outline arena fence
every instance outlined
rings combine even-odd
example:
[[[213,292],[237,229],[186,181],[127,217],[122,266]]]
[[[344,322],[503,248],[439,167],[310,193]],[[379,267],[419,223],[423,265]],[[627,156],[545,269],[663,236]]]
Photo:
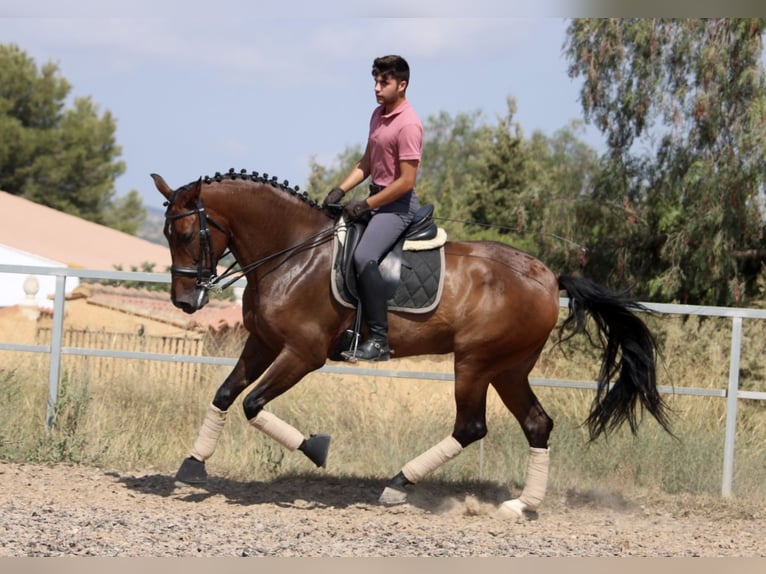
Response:
[[[78,329],[64,329],[62,336],[62,349],[98,349],[108,351],[116,350],[137,353],[148,353],[168,355],[197,356],[206,354],[205,342],[201,334],[192,333],[182,336],[139,335],[132,333],[117,333],[104,330]],[[173,363],[156,361],[148,361],[142,372],[144,376],[166,380],[194,380],[199,378],[201,373],[201,365],[182,361]],[[106,355],[92,356],[74,355],[67,366],[76,371],[86,368],[104,379],[110,379],[120,372],[119,359]],[[53,329],[48,327],[38,327],[35,338],[38,345],[50,348],[53,336]]]
[[[234,366],[237,358],[206,356],[200,354],[202,348],[194,344],[179,347],[176,341],[171,348],[133,349],[95,348],[75,334],[65,336],[64,325],[65,291],[67,277],[94,280],[121,280],[135,282],[170,282],[169,274],[159,273],[108,271],[0,264],[0,273],[16,273],[35,276],[56,276],[56,285],[53,308],[53,324],[50,330],[49,343],[32,345],[0,343],[0,350],[45,353],[50,354],[47,420],[49,427],[53,422],[53,415],[58,396],[62,359],[64,355],[105,358],[130,359],[182,364],[192,369],[202,364]],[[647,308],[660,314],[695,315],[731,318],[731,344],[729,352],[729,374],[726,386],[720,389],[710,389],[660,386],[660,392],[667,394],[719,397],[726,400],[726,413],[721,494],[726,498],[732,494],[738,400],[766,401],[766,393],[739,389],[740,356],[742,345],[742,331],[743,319],[766,319],[766,310],[702,306],[644,303]],[[319,372],[397,378],[454,381],[453,374],[385,369],[371,369],[325,365]],[[566,388],[596,389],[596,382],[552,379],[531,379],[531,385]],[[560,298],[560,306],[568,306],[567,298]],[[243,280],[234,286],[245,286]]]

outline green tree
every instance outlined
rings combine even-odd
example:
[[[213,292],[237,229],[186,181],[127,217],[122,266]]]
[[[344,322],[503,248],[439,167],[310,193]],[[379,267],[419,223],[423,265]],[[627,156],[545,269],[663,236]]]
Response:
[[[423,166],[418,187],[421,197],[436,204],[438,217],[449,218],[445,225],[452,237],[463,239],[489,239],[510,243],[556,265],[569,269],[582,263],[580,241],[584,240],[577,224],[575,208],[598,170],[596,151],[580,140],[581,124],[575,122],[561,129],[551,138],[537,131],[528,140],[515,120],[516,104],[512,97],[507,97],[507,114],[497,117],[494,124],[487,122],[480,111],[469,114],[458,114],[454,119],[443,113],[427,120]]]
[[[763,64],[763,37],[766,21],[759,19],[718,19],[676,20],[654,19],[583,19],[570,21],[565,46],[570,76],[582,78],[581,100],[586,120],[594,123],[606,136],[609,148],[603,159],[602,176],[593,184],[592,199],[602,210],[602,216],[588,222],[594,229],[588,267],[597,276],[618,272],[635,283],[644,296],[691,303],[728,304],[745,302],[755,291],[761,265],[766,259],[763,241],[763,194],[766,177],[766,77]]]
[[[147,212],[143,205],[139,192],[135,190],[131,190],[128,194],[115,198],[111,201],[109,209],[105,210],[103,214],[103,224],[109,227],[123,231],[127,233],[135,235],[139,229],[147,221]],[[159,242],[162,246],[166,244],[163,236]],[[161,231],[162,227],[161,225],[157,227]]]
[[[115,139],[116,123],[109,111],[99,116],[99,108],[88,98],[74,98],[71,107],[66,108],[66,100],[72,87],[59,73],[58,67],[52,63],[45,64],[38,69],[34,61],[15,45],[0,45],[0,189],[62,211],[134,234],[147,214],[136,191],[132,191],[126,198],[117,198],[114,182],[125,170],[124,162],[118,160],[121,150]]]
[[[312,157],[309,164],[310,170],[307,193],[312,198],[321,203],[332,188],[340,184],[342,180],[360,158],[364,151],[360,143],[346,148],[337,155],[331,166],[325,166],[317,161],[316,157]],[[361,186],[351,192],[353,196],[363,197],[362,192],[358,190]]]
[[[468,208],[472,221],[492,227],[476,236],[491,239],[508,239],[509,234],[513,234],[517,246],[528,249],[526,234],[528,230],[528,215],[525,200],[529,187],[528,159],[521,126],[514,120],[516,109],[515,99],[508,97],[507,102],[507,112],[505,116],[498,117],[496,126],[483,126],[480,139],[481,147],[478,151],[476,166],[469,179],[471,190]]]
[[[591,200],[590,192],[600,168],[597,152],[580,138],[583,128],[581,121],[574,120],[550,136],[538,131],[524,141],[527,177],[521,197],[524,206],[525,220],[525,230],[532,244],[530,251],[556,270],[572,272],[583,267],[588,255],[585,246],[590,243],[591,229],[582,222],[593,218],[590,213],[599,206]]]
[[[418,184],[418,193],[422,203],[433,203],[435,207],[435,214],[451,236],[464,238],[476,232],[476,228],[463,224],[471,221],[468,211],[473,189],[474,175],[479,167],[478,158],[485,147],[483,140],[489,137],[488,131],[484,125],[482,113],[478,110],[471,113],[460,113],[453,117],[442,111],[438,115],[428,117],[424,124],[424,142],[423,155]]]

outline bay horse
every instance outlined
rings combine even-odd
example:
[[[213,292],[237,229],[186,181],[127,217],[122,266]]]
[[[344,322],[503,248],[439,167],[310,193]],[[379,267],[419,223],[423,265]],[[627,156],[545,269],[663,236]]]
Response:
[[[558,321],[560,290],[569,296],[569,314],[562,325],[575,333],[584,331],[589,316],[598,327],[602,358],[595,396],[586,422],[591,440],[628,422],[634,435],[644,409],[669,433],[667,409],[656,387],[656,346],[652,334],[635,312],[645,310],[640,304],[584,278],[555,274],[538,259],[503,243],[487,241],[449,241],[444,245],[445,276],[440,303],[426,314],[389,312],[389,340],[397,358],[426,354],[454,354],[454,396],[456,411],[452,433],[409,462],[388,482],[378,501],[386,505],[404,503],[411,487],[487,433],[486,402],[490,384],[519,423],[529,446],[525,482],[520,495],[499,505],[499,516],[516,519],[540,507],[547,487],[550,453],[548,441],[554,424],[531,389],[528,377]],[[243,297],[243,324],[249,333],[239,360],[213,396],[189,456],[184,459],[176,475],[176,483],[196,485],[206,482],[205,462],[213,453],[230,407],[241,393],[258,381],[241,403],[248,422],[290,451],[301,451],[317,466],[325,466],[330,440],[328,435],[308,436],[266,410],[266,405],[334,356],[355,311],[338,303],[331,292],[331,269],[337,216],[330,215],[304,193],[264,174],[231,171],[173,189],[158,174],[150,174],[166,202],[164,233],[171,252],[171,298],[174,306],[192,314],[208,302],[208,290],[228,274],[216,275],[219,259],[230,250],[247,281]]]

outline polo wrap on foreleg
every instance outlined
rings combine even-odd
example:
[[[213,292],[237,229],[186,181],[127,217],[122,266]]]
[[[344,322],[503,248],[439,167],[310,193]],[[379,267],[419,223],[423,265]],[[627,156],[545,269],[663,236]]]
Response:
[[[453,437],[449,436],[425,452],[409,462],[402,468],[402,472],[407,479],[413,483],[417,483],[436,469],[462,452],[463,448],[461,444]]]
[[[536,448],[530,447],[527,468],[525,484],[524,488],[519,498],[526,506],[529,510],[535,510],[543,501],[546,491],[548,476],[550,457],[550,448]]]
[[[219,409],[211,403],[208,408],[197,438],[191,451],[191,455],[195,458],[203,462],[212,456],[225,423],[227,412]]]
[[[249,420],[250,424],[283,446],[291,451],[295,450],[301,445],[304,440],[303,434],[299,431],[273,414],[263,410],[261,410],[255,417]]]

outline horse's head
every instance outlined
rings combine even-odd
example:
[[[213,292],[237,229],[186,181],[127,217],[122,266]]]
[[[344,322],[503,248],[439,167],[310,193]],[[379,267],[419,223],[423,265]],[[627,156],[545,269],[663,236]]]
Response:
[[[171,299],[173,304],[187,313],[193,313],[208,303],[208,291],[212,286],[216,277],[217,262],[228,246],[229,233],[208,215],[202,202],[201,192],[202,186],[201,180],[174,190],[169,187],[160,175],[151,174],[157,188],[167,200],[166,205],[164,234],[167,240],[171,253]]]

